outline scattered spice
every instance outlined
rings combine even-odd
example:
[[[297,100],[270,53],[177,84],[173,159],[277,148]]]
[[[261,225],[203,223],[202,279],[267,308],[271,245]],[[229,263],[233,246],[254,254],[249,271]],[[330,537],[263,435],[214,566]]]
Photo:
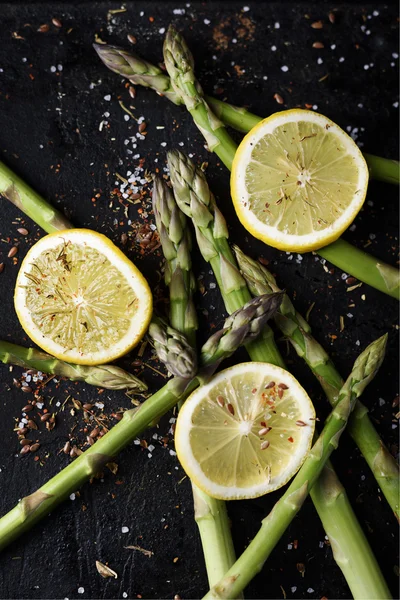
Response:
[[[18,252],[18,248],[17,246],[13,246],[9,251],[7,256],[10,258],[15,257]]]
[[[107,578],[112,577],[116,579],[118,578],[118,574],[113,570],[109,567],[103,563],[97,560],[96,561],[96,567],[98,572],[103,578]]]
[[[273,97],[274,97],[274,98],[278,104],[283,104],[284,102],[284,100],[280,94],[276,93],[275,93]]]
[[[311,25],[312,28],[315,29],[322,29],[323,27],[323,23],[320,19],[319,21],[313,22]]]

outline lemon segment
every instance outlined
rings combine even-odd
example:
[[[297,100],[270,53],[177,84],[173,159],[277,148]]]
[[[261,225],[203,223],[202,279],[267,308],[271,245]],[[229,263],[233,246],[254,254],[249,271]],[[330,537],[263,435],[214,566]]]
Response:
[[[245,137],[239,146],[233,163],[231,179],[231,192],[237,214],[244,227],[256,237],[281,250],[301,252],[315,250],[336,240],[350,225],[361,208],[365,199],[368,182],[368,167],[362,154],[353,140],[341,128],[324,116],[313,111],[297,109],[277,113],[260,122]]]
[[[175,443],[178,457],[185,471],[195,484],[210,496],[226,500],[257,497],[281,487],[292,477],[302,464],[311,445],[315,422],[315,413],[311,400],[295,378],[282,368],[266,363],[251,362],[237,365],[220,372],[207,384],[199,388],[189,396],[179,413],[176,426]]]
[[[72,229],[45,236],[31,248],[22,262],[17,279],[14,298],[15,307],[20,323],[30,338],[45,351],[63,360],[83,364],[99,364],[111,361],[124,354],[137,344],[146,332],[152,313],[152,296],[148,285],[142,274],[108,238],[95,232],[83,229]]]

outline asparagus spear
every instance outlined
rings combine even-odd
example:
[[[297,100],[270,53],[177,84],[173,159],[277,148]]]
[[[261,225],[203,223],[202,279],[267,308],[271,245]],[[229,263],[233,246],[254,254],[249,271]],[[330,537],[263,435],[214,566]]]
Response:
[[[320,474],[327,460],[332,452],[337,446],[341,435],[358,398],[375,375],[383,360],[387,334],[369,345],[355,361],[352,372],[339,392],[338,400],[336,405],[325,423],[323,430],[296,476],[285,493],[275,505],[272,511],[263,521],[260,530],[241,556],[220,582],[213,587],[204,597],[205,599],[218,598],[232,598],[246,586],[259,571],[284,532],[300,509],[307,496]],[[370,590],[366,589],[364,598],[372,598]]]
[[[165,275],[165,281],[170,290],[170,322],[173,327],[185,335],[193,346],[195,342],[195,332],[197,328],[197,317],[192,295],[195,290],[196,284],[191,268],[191,259],[190,255],[191,245],[191,237],[186,218],[177,206],[173,198],[171,190],[161,178],[155,176],[152,197],[154,214],[164,256],[166,260]]]
[[[72,227],[68,220],[61,213],[55,209],[10,169],[6,165],[0,161],[0,195],[7,199],[18,208],[27,215],[48,233],[68,229]]]
[[[170,325],[186,337],[195,348],[195,331],[197,327],[197,318],[193,300],[193,293],[195,289],[195,283],[193,274],[191,270],[191,238],[186,217],[177,205],[170,189],[163,180],[155,177],[152,197],[154,213],[164,255],[166,260],[165,279],[170,291]],[[234,563],[236,559],[225,502],[211,497],[206,494],[191,481],[194,505],[194,517],[199,530],[208,578],[209,586],[214,585]]]
[[[221,361],[230,356],[237,348],[248,340],[257,337],[265,323],[275,313],[283,295],[279,293],[265,298],[261,297],[252,300],[226,320],[224,328],[212,336],[202,349],[201,356],[202,367],[196,376],[191,380],[175,377],[168,381],[166,385],[136,408],[125,412],[122,419],[105,435],[75,460],[36,491],[23,499],[8,513],[0,519],[0,549],[2,549],[52,511],[60,503],[97,473],[121,451],[128,445],[154,421],[159,419],[181,399],[185,398],[216,370]]]
[[[118,47],[106,44],[93,44],[94,48],[102,61],[109,69],[126,78],[134,84],[153,89],[161,96],[165,96],[175,104],[183,104],[181,97],[176,94],[172,86],[170,77],[160,68],[139,57],[135,54]],[[214,113],[224,124],[244,133],[248,132],[264,118],[253,114],[246,109],[235,106],[209,96],[205,94],[205,99]],[[365,153],[363,153],[369,168],[371,178],[398,185],[400,180],[399,162]]]
[[[335,406],[343,380],[325,351],[312,335],[310,326],[296,310],[286,294],[275,320],[280,330],[291,342],[298,355],[302,357],[319,380],[331,404]],[[399,482],[399,471],[395,460],[384,445],[368,416],[367,408],[358,400],[349,422],[349,432],[360,449],[373,473],[379,486],[396,516],[399,520],[399,501],[400,497]],[[246,280],[250,290],[254,296],[261,294],[273,293],[279,290],[274,277],[264,266],[245,255],[236,245],[234,251],[242,274]]]
[[[147,385],[135,376],[114,365],[87,366],[68,363],[58,359],[42,351],[32,348],[25,348],[15,344],[0,340],[0,360],[5,364],[14,365],[28,369],[33,369],[44,373],[53,374],[67,378],[73,381],[82,381],[95,386],[113,390],[126,389],[139,391],[143,391],[147,390]]]
[[[179,151],[168,152],[168,162],[176,200],[178,204],[188,217],[192,218],[200,250],[205,260],[210,262],[219,285],[228,312],[239,305],[250,292],[239,273],[237,264],[228,242],[228,233],[225,221],[215,202],[204,174],[194,163]],[[334,555],[355,597],[362,597],[367,587],[371,596],[378,598],[391,597],[372,551],[352,509],[346,494],[331,465],[328,463],[329,474],[325,473],[321,481],[317,481],[311,493],[312,499],[328,536],[332,543]],[[267,335],[258,338],[256,342],[246,346],[252,360],[269,362],[285,368],[284,361],[275,344],[272,331],[268,328]],[[221,266],[221,261],[225,261],[230,265],[228,269]],[[288,303],[286,294],[282,303]],[[358,548],[358,552],[353,552],[354,547]],[[340,378],[339,389],[343,383]],[[284,310],[281,303],[280,311]]]

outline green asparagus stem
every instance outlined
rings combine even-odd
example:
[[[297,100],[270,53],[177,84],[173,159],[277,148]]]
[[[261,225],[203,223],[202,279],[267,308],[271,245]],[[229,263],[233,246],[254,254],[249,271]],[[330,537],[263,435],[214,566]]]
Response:
[[[364,153],[364,157],[367,163],[371,177],[378,180],[396,185],[400,183],[399,161],[384,158],[366,153]]]
[[[315,505],[318,509],[318,513],[322,522],[329,522],[329,540],[336,563],[346,575],[346,579],[350,588],[353,598],[365,600],[391,598],[391,594],[383,577],[374,555],[362,529],[347,500],[345,490],[338,480],[329,463],[327,463],[320,476],[317,483],[313,487],[310,494]],[[341,535],[343,531],[347,532],[346,536]],[[335,514],[331,513],[333,506]]]
[[[154,89],[159,95],[163,95],[177,105],[184,103],[180,96],[176,94],[172,86],[170,77],[158,67],[140,58],[135,54],[124,50],[118,47],[105,44],[93,44],[94,48],[103,62],[109,69],[126,78],[134,84]],[[237,107],[206,95],[205,99],[214,113],[224,124],[244,133],[248,132],[264,118],[253,114],[246,109]],[[398,185],[400,181],[399,161],[387,159],[364,153],[369,169],[371,178]]]
[[[286,294],[275,320],[280,330],[291,342],[298,355],[303,358],[319,381],[325,392],[330,403],[335,406],[343,380],[325,351],[312,335],[310,326],[296,310]],[[368,416],[368,411],[364,405],[358,401],[349,422],[349,431],[370,467],[379,486],[396,516],[399,520],[399,501],[400,497],[399,480],[399,471],[395,460],[384,445]],[[234,251],[241,271],[253,295],[272,293],[280,290],[272,274],[264,266],[245,255],[236,245]]]
[[[318,250],[317,253],[340,269],[349,272],[352,276],[369,285],[398,300],[400,299],[400,278],[398,269],[379,261],[374,257],[360,250],[342,239],[339,239],[331,244]]]
[[[152,197],[154,214],[166,263],[165,272],[165,281],[170,291],[170,322],[173,328],[184,334],[192,345],[195,346],[195,332],[197,328],[197,317],[193,299],[196,283],[191,268],[191,259],[190,252],[192,244],[190,231],[187,225],[187,220],[184,214],[179,209],[173,197],[172,192],[165,182],[160,177],[155,177]]]
[[[233,354],[239,346],[247,341],[247,335],[251,339],[257,336],[268,318],[272,316],[279,306],[281,293],[266,298],[260,297],[251,301],[241,310],[227,320],[223,330],[214,334],[202,350],[202,368],[195,378],[190,381],[177,377],[170,379],[166,385],[136,408],[124,412],[123,418],[92,446],[35,492],[24,498],[8,513],[0,519],[0,550],[6,546],[44,517],[54,510],[56,506],[87,482],[152,423],[158,420],[180,400],[184,399],[216,370],[221,361]]]
[[[264,563],[286,529],[300,509],[308,494],[321,473],[326,462],[333,450],[337,448],[340,437],[346,426],[349,417],[357,399],[375,375],[383,360],[387,336],[385,335],[368,346],[355,362],[351,374],[340,391],[337,404],[326,421],[323,430],[296,476],[285,493],[275,505],[270,514],[263,520],[261,528],[248,547],[222,580],[209,591],[204,598],[211,599],[231,598],[241,591],[261,569]],[[384,596],[372,596],[369,589],[366,598],[377,598],[387,597],[387,590],[382,590]],[[366,569],[365,576],[369,575]]]
[[[52,356],[40,350],[33,348],[25,348],[15,344],[0,340],[0,361],[5,364],[17,366],[67,378],[73,381],[83,381],[88,384],[103,388],[116,390],[123,389],[138,391],[143,391],[147,390],[147,385],[135,376],[114,365],[86,366],[67,363]]]
[[[164,255],[166,262],[165,279],[170,291],[170,320],[171,326],[185,336],[195,348],[195,331],[197,327],[197,318],[193,300],[193,293],[195,289],[195,283],[193,274],[191,270],[191,238],[186,217],[177,205],[170,189],[163,180],[158,178],[154,180],[153,195],[153,209]],[[210,588],[217,582],[234,563],[236,558],[226,506],[223,501],[209,497],[191,481],[194,506],[194,516],[200,535],[205,563]],[[178,402],[178,409],[180,409],[182,402]],[[179,284],[170,283],[177,280]]]
[[[164,59],[166,67],[171,79],[171,83],[177,95],[181,97],[197,126],[204,136],[210,151],[215,152],[230,170],[237,146],[231,138],[222,123],[211,110],[204,98],[204,94],[194,74],[194,60],[182,36],[170,25],[168,29],[164,44]]]
[[[8,167],[0,161],[0,195],[7,199],[28,216],[48,233],[68,229],[73,227],[66,218],[49,204]]]
[[[203,256],[212,266],[228,312],[238,305],[252,291],[252,286],[246,287],[239,273],[237,264],[228,242],[228,232],[224,218],[217,206],[204,174],[198,167],[182,153],[175,151],[168,153],[168,164],[177,202],[181,209],[193,220],[200,250]],[[338,546],[345,548],[353,544],[358,547],[358,551],[348,557],[347,561],[340,559],[338,563],[356,599],[363,597],[364,589],[358,582],[361,578],[357,575],[368,571],[371,596],[389,597],[388,592],[382,596],[382,590],[387,587],[370,547],[355,516],[345,491],[338,495],[338,502],[334,503],[335,491],[344,489],[328,461],[330,476],[317,481],[310,494],[328,536]],[[272,330],[268,327],[268,331],[264,330],[264,337],[259,337],[255,343],[246,346],[252,360],[269,362],[285,368],[284,362],[274,341]],[[229,262],[229,270],[220,267],[222,258]],[[280,308],[280,313],[289,301],[286,294]],[[325,504],[326,498],[332,498],[328,510]],[[350,530],[355,535],[353,540],[348,539]],[[339,390],[343,383],[339,376]],[[335,522],[344,525],[339,528]]]

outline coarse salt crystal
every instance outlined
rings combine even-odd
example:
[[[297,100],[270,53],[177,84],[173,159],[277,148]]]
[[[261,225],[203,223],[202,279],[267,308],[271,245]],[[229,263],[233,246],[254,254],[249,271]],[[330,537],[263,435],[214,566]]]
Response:
[[[52,73],[56,72],[56,67],[55,66],[51,66],[50,69],[50,70]]]
[[[248,12],[250,9],[250,7],[246,6],[245,5],[242,9],[243,12]]]
[[[209,25],[211,21],[208,19],[204,19],[204,24]]]
[[[339,60],[340,63],[342,63],[346,60],[345,59],[344,57],[340,57]]]
[[[275,22],[274,27],[276,29],[280,29],[280,24],[279,22]]]
[[[313,593],[314,591],[314,589],[310,587],[310,588],[307,589],[308,594],[309,593]]]
[[[317,60],[317,64],[323,64],[323,59],[319,57]]]
[[[104,95],[104,100],[106,101],[110,101],[111,99],[111,95],[109,94],[105,96]]]
[[[178,9],[173,9],[173,14],[178,15],[183,15],[185,14],[185,10],[183,7],[182,9],[176,8]]]
[[[71,501],[74,501],[76,497],[75,493],[71,493],[69,497]]]
[[[160,28],[159,31],[160,34],[164,34],[165,32],[165,28],[163,27],[164,28]]]
[[[277,48],[274,44],[272,47],[271,45],[271,49],[274,53],[277,49]]]
[[[80,587],[79,586],[78,591],[79,594],[83,594],[85,590],[84,587]]]
[[[283,72],[287,72],[289,69],[289,67],[285,65],[281,67],[281,69]]]
[[[122,526],[121,528],[121,532],[124,534],[129,532],[129,527],[125,526]]]

